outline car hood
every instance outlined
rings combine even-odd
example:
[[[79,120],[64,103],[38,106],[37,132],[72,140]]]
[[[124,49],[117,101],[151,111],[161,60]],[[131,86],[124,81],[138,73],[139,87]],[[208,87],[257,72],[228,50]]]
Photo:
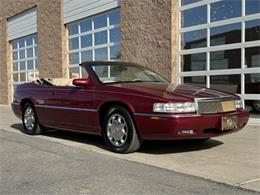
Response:
[[[216,90],[189,85],[176,85],[172,83],[168,84],[169,83],[123,83],[119,84],[116,84],[113,86],[129,90],[133,90],[134,91],[140,95],[144,95],[148,96],[161,98],[169,100],[175,100],[185,101],[189,100],[191,101],[195,99],[193,98],[216,98],[231,97],[235,97],[234,95],[220,91]]]

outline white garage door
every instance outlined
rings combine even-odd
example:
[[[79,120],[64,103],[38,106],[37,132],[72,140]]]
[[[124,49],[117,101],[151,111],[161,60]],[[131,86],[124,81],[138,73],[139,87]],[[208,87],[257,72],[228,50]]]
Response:
[[[112,9],[118,7],[120,4],[120,0],[64,0],[64,23],[66,24],[73,21],[77,20],[93,15]]]
[[[37,12],[36,8],[31,8],[33,9],[28,10],[9,19],[8,20],[8,40],[12,40],[29,35],[37,32]]]

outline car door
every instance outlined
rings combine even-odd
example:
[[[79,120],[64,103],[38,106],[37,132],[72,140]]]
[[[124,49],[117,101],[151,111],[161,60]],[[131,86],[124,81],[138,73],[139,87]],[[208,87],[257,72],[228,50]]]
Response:
[[[86,131],[90,133],[94,133],[98,131],[97,123],[98,117],[98,113],[96,108],[93,103],[94,98],[94,94],[92,89],[88,89],[84,87],[68,86],[53,86],[51,91],[50,89],[47,96],[49,96],[45,102],[45,106],[47,107],[48,111],[46,112],[47,116],[48,125],[52,127],[69,130],[80,131]]]

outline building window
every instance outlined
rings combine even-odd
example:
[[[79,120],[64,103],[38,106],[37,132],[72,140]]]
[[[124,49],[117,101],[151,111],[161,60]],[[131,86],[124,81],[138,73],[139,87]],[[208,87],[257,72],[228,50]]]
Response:
[[[11,41],[12,49],[11,48],[12,53],[13,75],[13,82],[14,86],[21,83],[32,81],[39,77],[38,66],[38,40],[37,33],[33,35],[27,36],[19,39],[13,40]]]
[[[179,82],[231,92],[240,95],[245,102],[245,105],[248,110],[256,110],[252,107],[255,103],[260,101],[260,34],[259,6],[260,6],[259,0],[212,0],[208,1],[194,0],[179,0],[179,56],[178,61],[180,78]]]
[[[120,10],[116,9],[93,17],[86,18],[76,22],[71,23],[67,25],[68,32],[69,54],[69,70],[70,78],[75,78],[84,76],[83,70],[77,65],[80,63],[85,61],[104,60],[116,60],[120,59],[121,55],[121,39],[120,16]]]

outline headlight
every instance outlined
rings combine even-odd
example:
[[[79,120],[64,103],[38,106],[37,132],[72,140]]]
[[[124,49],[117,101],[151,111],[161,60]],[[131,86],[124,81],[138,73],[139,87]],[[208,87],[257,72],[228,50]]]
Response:
[[[153,106],[153,111],[156,112],[171,112],[175,113],[190,112],[195,112],[196,110],[195,104],[191,102],[187,102],[183,103],[155,103]]]
[[[242,109],[243,107],[243,103],[241,99],[237,100],[235,100],[235,105],[236,109]]]

